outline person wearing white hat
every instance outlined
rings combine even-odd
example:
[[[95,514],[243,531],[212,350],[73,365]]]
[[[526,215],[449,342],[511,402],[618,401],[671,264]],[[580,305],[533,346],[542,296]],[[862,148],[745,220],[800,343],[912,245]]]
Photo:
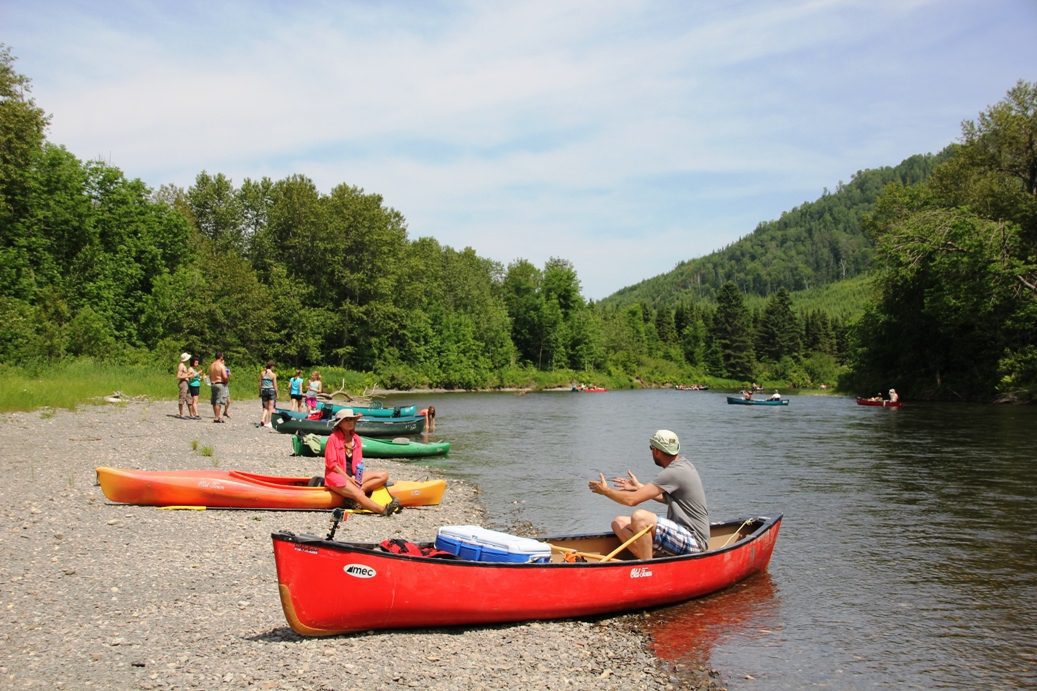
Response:
[[[699,552],[708,549],[709,518],[703,485],[695,467],[685,458],[679,455],[680,443],[676,434],[669,430],[657,430],[650,439],[650,450],[654,463],[663,469],[651,483],[640,483],[629,469],[626,477],[615,477],[610,487],[602,472],[597,480],[589,481],[589,490],[627,506],[635,506],[651,499],[667,504],[667,516],[659,516],[645,508],[636,510],[629,516],[617,516],[612,522],[612,529],[622,543],[645,531],[628,548],[637,559],[650,559],[656,550],[676,555]]]
[[[895,389],[891,388],[888,393],[889,393],[889,402],[895,403],[899,401],[899,395]]]
[[[191,357],[190,353],[185,352],[180,355],[178,364],[176,377],[178,385],[178,405],[179,411],[177,417],[183,419],[184,417],[184,407],[187,406],[190,414],[191,403],[191,399],[188,382],[190,376],[187,364]]]
[[[384,507],[369,496],[372,492],[386,485],[388,481],[388,473],[384,471],[364,471],[361,439],[355,432],[356,420],[363,415],[346,407],[336,412],[334,419],[334,428],[325,446],[325,487],[345,498],[347,505],[387,516],[399,512],[401,508],[398,500],[394,498]]]

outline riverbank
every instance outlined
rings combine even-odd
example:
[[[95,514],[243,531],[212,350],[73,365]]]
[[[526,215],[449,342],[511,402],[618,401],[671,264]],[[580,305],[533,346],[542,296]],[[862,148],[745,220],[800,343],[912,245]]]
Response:
[[[0,573],[0,682],[7,688],[90,686],[121,688],[367,688],[394,685],[443,689],[464,687],[642,689],[687,688],[687,670],[680,681],[647,651],[636,614],[583,621],[538,622],[480,627],[367,633],[323,639],[303,639],[288,629],[278,599],[269,533],[280,530],[323,535],[329,527],[326,512],[181,511],[110,504],[96,485],[94,468],[101,465],[162,469],[218,467],[281,475],[321,474],[321,459],[291,457],[288,437],[255,426],[258,400],[235,401],[228,424],[213,425],[210,416],[198,421],[177,419],[175,401],[143,401],[0,416],[0,509],[3,558]],[[439,507],[408,509],[393,517],[351,516],[337,536],[364,542],[400,537],[416,541],[433,539],[438,525],[480,523],[484,514],[476,487],[451,479],[444,501]],[[418,464],[369,459],[369,467],[385,469],[396,479],[422,480],[435,474]],[[714,683],[702,670],[702,689]]]

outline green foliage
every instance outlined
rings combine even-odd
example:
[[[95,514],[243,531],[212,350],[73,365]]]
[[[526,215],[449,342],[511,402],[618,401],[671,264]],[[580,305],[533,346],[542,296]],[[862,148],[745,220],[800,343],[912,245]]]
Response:
[[[717,308],[714,320],[713,338],[718,352],[722,369],[720,373],[729,378],[739,380],[753,379],[754,358],[751,321],[749,313],[745,307],[740,293],[734,283],[729,282],[722,285],[717,298]]]
[[[31,258],[32,247],[15,242],[7,234],[7,229],[21,220],[27,213],[32,183],[31,171],[41,153],[49,118],[30,96],[31,81],[14,70],[14,58],[8,46],[0,43],[0,228],[5,228],[3,241],[0,245],[0,266],[4,267],[3,281],[0,285],[0,293],[26,297],[26,287],[19,285],[22,281],[31,282],[32,277],[23,273]]]
[[[68,343],[70,354],[76,356],[92,356],[98,358],[111,357],[116,351],[116,341],[112,334],[112,329],[107,320],[93,310],[89,305],[85,305],[82,309],[78,311],[69,324]]]
[[[762,314],[756,333],[755,352],[762,361],[777,362],[787,358],[797,359],[801,354],[802,344],[799,320],[792,310],[790,297],[788,291],[782,288],[770,298]]]
[[[807,290],[790,293],[793,309],[801,315],[810,312],[822,313],[830,319],[845,322],[853,322],[860,318],[869,304],[873,303],[877,294],[874,271]],[[747,299],[747,305],[756,306],[755,302]]]
[[[1020,82],[1005,99],[963,127],[963,141],[951,158],[934,172],[931,183],[918,189],[890,188],[877,205],[872,227],[879,240],[881,297],[876,307],[864,316],[857,331],[854,364],[848,380],[863,391],[893,383],[913,398],[951,398],[986,401],[998,395],[1029,399],[1037,395],[1030,357],[1037,342],[1037,331],[1033,327],[1037,313],[1037,148],[1037,86]]]
[[[806,378],[798,386],[813,388],[819,387],[823,384],[829,388],[834,388],[846,371],[845,365],[841,365],[832,355],[822,352],[814,352],[802,360],[801,368]]]
[[[0,362],[32,362],[49,354],[48,349],[54,339],[48,335],[49,324],[45,323],[40,310],[35,306],[13,297],[0,297],[0,321],[4,326],[0,331]]]

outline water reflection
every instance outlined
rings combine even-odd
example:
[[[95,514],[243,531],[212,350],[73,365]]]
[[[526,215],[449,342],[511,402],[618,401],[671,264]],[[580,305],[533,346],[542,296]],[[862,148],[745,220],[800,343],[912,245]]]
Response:
[[[697,667],[702,665],[712,666],[711,657],[715,647],[728,644],[753,645],[782,627],[775,587],[770,573],[763,572],[712,596],[652,612],[647,627],[653,653],[662,659],[676,664]]]

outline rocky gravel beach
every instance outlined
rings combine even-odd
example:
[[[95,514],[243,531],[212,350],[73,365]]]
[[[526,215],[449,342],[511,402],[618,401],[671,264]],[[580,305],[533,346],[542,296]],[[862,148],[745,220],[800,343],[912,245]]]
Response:
[[[424,688],[545,688],[645,689],[688,688],[687,672],[680,679],[647,651],[636,614],[581,621],[538,622],[464,628],[379,631],[321,639],[300,638],[287,626],[278,597],[270,534],[278,530],[324,535],[330,526],[328,512],[177,510],[110,504],[96,484],[95,467],[104,465],[152,469],[231,468],[278,475],[322,475],[322,459],[293,457],[288,437],[257,426],[259,400],[236,401],[228,424],[214,425],[207,405],[201,420],[177,419],[175,401],[141,401],[83,406],[78,410],[7,414],[0,417],[2,544],[0,571],[0,687],[91,687],[137,689],[176,688],[367,689],[397,686]],[[339,539],[377,542],[390,537],[432,541],[439,525],[484,522],[477,488],[451,479],[441,506],[407,509],[392,517],[353,515],[337,530]],[[367,459],[368,467],[386,469],[395,480],[423,480],[435,474],[419,464]],[[704,672],[701,687],[714,683]]]

